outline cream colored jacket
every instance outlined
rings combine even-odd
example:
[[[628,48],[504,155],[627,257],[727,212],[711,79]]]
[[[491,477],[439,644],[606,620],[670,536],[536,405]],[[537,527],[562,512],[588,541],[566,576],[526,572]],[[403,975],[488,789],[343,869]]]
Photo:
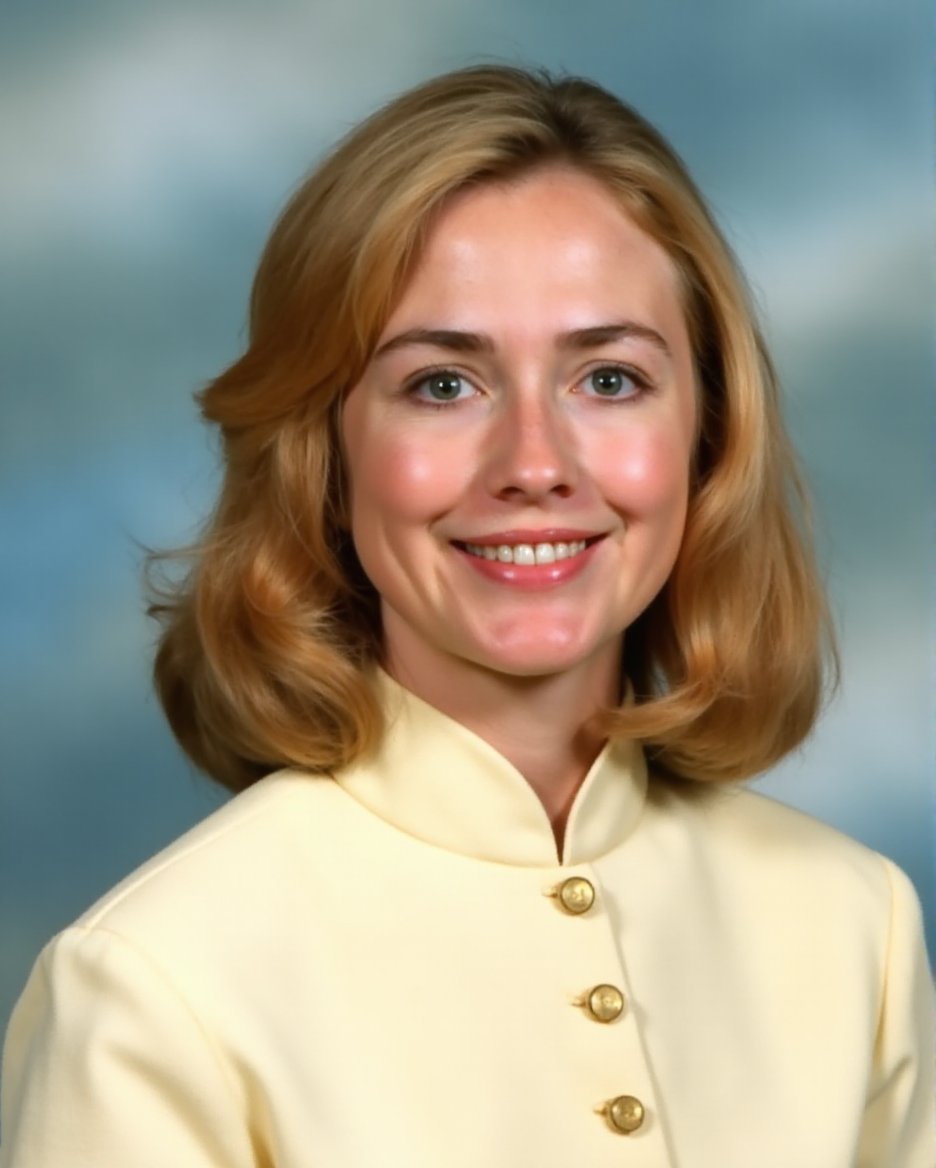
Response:
[[[289,772],[275,774],[239,796],[134,874],[49,945],[37,963],[10,1025],[3,1068],[2,1168],[723,1168],[933,1168],[935,1161],[932,998],[916,897],[895,865],[804,815],[741,789],[696,798],[648,781],[638,748],[606,748],[576,797],[560,862],[546,814],[523,778],[486,744],[427,705],[388,685],[395,717],[379,756],[330,779]]]

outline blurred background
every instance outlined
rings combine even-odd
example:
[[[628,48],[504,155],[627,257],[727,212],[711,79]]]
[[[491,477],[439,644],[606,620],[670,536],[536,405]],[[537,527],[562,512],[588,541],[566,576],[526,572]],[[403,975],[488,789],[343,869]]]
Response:
[[[0,531],[0,1029],[41,945],[116,880],[215,806],[224,797],[187,767],[162,721],[148,682],[153,632],[141,612],[140,546],[170,547],[190,539],[217,486],[214,440],[198,426],[190,394],[241,351],[250,278],[266,234],[285,198],[322,150],[377,104],[433,73],[490,58],[587,74],[635,105],[662,129],[690,165],[749,273],[785,385],[790,422],[814,489],[823,560],[843,641],[843,690],[807,747],[758,784],[892,856],[911,875],[924,903],[931,946],[936,937],[933,774],[933,379],[931,15],[918,0],[576,0],[83,0],[5,0],[0,48],[0,120],[5,128],[0,167]]]

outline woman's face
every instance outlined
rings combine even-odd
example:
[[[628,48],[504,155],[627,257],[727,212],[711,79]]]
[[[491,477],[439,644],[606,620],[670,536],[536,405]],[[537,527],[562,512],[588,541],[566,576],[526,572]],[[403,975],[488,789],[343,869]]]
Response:
[[[413,277],[386,326],[373,358],[343,406],[342,439],[350,488],[352,536],[362,565],[380,596],[388,669],[403,680],[478,668],[521,677],[618,668],[622,632],[651,603],[672,570],[683,532],[696,421],[696,390],[692,356],[674,267],[664,251],[626,217],[602,185],[576,170],[552,168],[510,184],[487,185],[457,195],[436,221]]]

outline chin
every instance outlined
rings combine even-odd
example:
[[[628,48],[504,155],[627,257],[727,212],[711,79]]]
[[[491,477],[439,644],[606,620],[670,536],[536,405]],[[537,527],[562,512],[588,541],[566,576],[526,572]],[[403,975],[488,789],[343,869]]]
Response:
[[[475,659],[487,669],[504,675],[526,678],[546,677],[573,671],[586,665],[599,654],[600,649],[594,646],[550,645],[539,640],[534,643],[504,647],[478,654]]]

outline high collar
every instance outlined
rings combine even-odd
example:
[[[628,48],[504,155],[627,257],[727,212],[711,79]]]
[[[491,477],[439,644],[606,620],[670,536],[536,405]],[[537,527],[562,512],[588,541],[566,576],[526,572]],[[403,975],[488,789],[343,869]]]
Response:
[[[379,670],[376,681],[387,723],[378,751],[334,776],[345,791],[380,817],[409,834],[440,847],[480,859],[520,866],[550,866],[588,862],[608,852],[630,834],[639,819],[646,798],[647,770],[641,747],[631,742],[607,743],[592,765],[576,795],[567,822],[561,859],[546,810],[522,774],[482,738],[408,691]]]

